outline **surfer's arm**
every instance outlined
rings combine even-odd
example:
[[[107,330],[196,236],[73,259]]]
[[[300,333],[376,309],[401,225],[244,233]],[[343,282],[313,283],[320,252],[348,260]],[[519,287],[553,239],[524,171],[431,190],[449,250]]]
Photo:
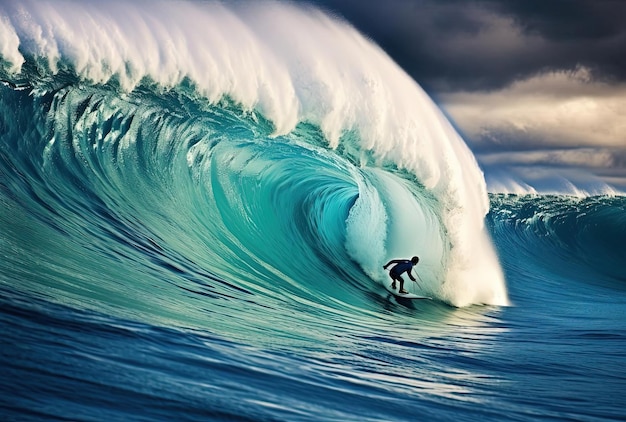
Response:
[[[392,264],[400,263],[402,261],[400,260],[392,260],[390,261],[382,267],[385,269]]]
[[[416,278],[412,275],[412,270],[408,270],[407,273],[408,275],[411,280],[416,282]]]

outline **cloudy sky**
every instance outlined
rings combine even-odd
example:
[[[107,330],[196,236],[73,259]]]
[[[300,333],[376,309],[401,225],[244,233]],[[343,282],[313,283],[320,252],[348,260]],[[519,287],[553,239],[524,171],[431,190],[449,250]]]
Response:
[[[449,116],[475,154],[485,174],[490,191],[528,192],[575,192],[603,193],[615,190],[626,193],[626,18],[626,0],[613,0],[318,0],[316,4],[349,22],[377,43],[425,89]]]

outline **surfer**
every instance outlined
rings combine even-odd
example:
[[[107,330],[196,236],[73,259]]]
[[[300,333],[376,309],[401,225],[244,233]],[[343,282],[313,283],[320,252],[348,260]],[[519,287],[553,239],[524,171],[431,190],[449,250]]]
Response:
[[[404,281],[400,274],[406,272],[412,281],[416,281],[411,272],[413,268],[419,261],[419,257],[415,256],[408,260],[392,260],[382,267],[386,270],[389,265],[393,264],[397,264],[390,270],[389,275],[393,281],[391,288],[394,289],[396,288],[396,281],[399,281],[400,285],[399,294],[405,294],[409,292],[403,289]]]

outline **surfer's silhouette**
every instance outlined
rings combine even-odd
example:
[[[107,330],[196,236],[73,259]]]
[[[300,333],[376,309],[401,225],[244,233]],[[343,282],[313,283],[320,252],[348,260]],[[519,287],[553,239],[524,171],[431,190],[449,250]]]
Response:
[[[397,264],[390,269],[389,275],[393,281],[391,288],[394,289],[396,288],[396,281],[399,281],[400,285],[399,294],[405,294],[409,291],[404,290],[404,281],[400,274],[406,272],[411,280],[416,281],[416,280],[412,274],[411,271],[415,265],[419,262],[419,257],[415,256],[408,260],[392,260],[383,266],[385,270],[392,264]]]

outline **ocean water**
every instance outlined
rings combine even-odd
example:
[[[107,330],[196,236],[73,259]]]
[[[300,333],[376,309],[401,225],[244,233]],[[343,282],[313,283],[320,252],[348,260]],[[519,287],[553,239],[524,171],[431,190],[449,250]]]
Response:
[[[316,10],[279,3],[254,3],[7,1],[0,5],[0,385],[1,420],[356,420],[360,421],[471,420],[554,420],[595,421],[624,420],[626,383],[626,198],[619,196],[516,195],[488,194],[482,174],[470,150],[428,96],[385,53],[344,22]],[[418,284],[407,280],[408,289],[434,300],[404,301],[387,294],[384,262],[418,254]]]

